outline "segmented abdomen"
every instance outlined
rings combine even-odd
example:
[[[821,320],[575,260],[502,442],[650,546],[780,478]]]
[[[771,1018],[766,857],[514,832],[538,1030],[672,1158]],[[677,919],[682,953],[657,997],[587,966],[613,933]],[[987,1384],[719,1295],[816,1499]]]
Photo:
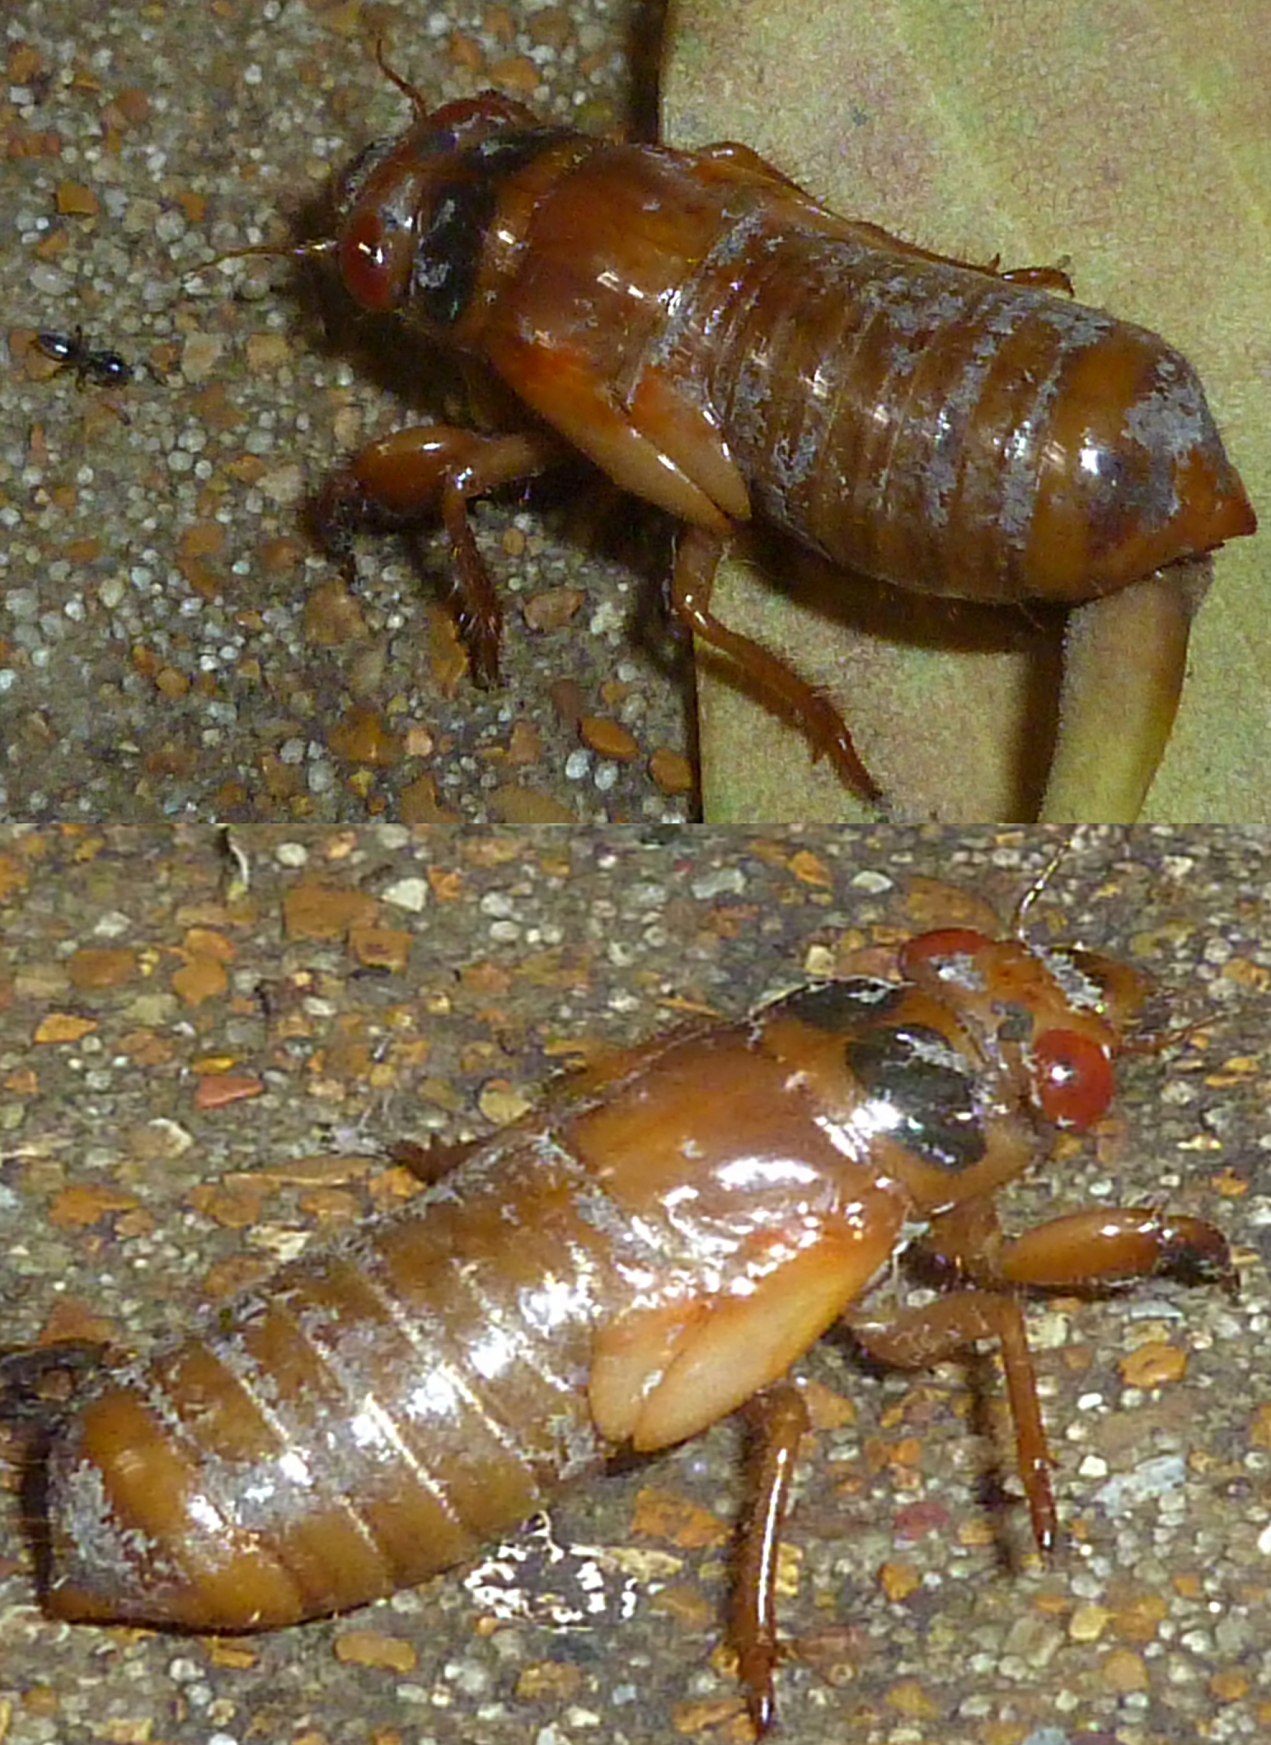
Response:
[[[722,238],[671,319],[678,332],[667,344],[682,368],[691,364],[751,489],[755,511],[840,565],[910,588],[988,600],[1077,599],[1114,589],[1248,528],[1248,508],[1191,366],[1156,335],[1077,303],[984,273],[888,250],[852,236],[847,223],[777,229],[754,214]]]
[[[472,1554],[486,1538],[532,1513],[550,1491],[600,1458],[585,1393],[592,1320],[612,1287],[603,1244],[570,1207],[581,1166],[543,1132],[493,1142],[417,1207],[285,1267],[264,1292],[247,1294],[222,1311],[211,1328],[107,1383],[83,1406],[49,1455],[48,1488],[53,1576],[46,1603],[62,1616],[146,1619],[222,1629],[266,1627],[351,1606],[409,1584]]]

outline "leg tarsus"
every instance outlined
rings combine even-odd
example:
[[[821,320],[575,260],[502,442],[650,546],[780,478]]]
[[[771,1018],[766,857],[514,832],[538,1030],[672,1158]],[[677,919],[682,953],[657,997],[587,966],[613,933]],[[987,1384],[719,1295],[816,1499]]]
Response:
[[[996,255],[987,263],[968,260],[921,247],[895,235],[879,225],[859,220],[843,220],[846,229],[858,237],[879,247],[916,259],[977,273],[1015,285],[1073,295],[1075,290],[1068,275],[1060,266],[1029,266],[1005,270],[1000,266],[1001,255]]]
[[[454,1170],[480,1144],[480,1140],[445,1142],[437,1138],[423,1143],[404,1139],[396,1141],[387,1147],[387,1154],[395,1164],[409,1171],[421,1186],[432,1186]]]
[[[970,262],[928,250],[897,237],[883,227],[861,220],[847,220],[847,228],[885,248],[936,263],[953,265],[984,273],[1012,284],[1073,295],[1074,289],[1067,272],[1057,265],[1002,269],[997,255],[987,264]],[[698,158],[737,169],[779,189],[792,192],[805,202],[812,199],[799,184],[750,147],[731,141],[721,141],[702,147],[696,154]]]
[[[778,658],[750,638],[727,628],[709,609],[716,569],[724,548],[724,537],[701,528],[687,527],[680,534],[671,588],[671,607],[677,617],[696,636],[731,660],[763,693],[792,712],[812,743],[814,758],[829,754],[847,785],[870,801],[878,801],[882,794],[856,753],[848,728],[828,698],[797,675]]]
[[[449,477],[442,487],[442,511],[444,524],[451,541],[455,573],[456,616],[461,640],[469,653],[474,677],[481,686],[496,686],[499,682],[499,654],[501,645],[503,614],[488,568],[481,557],[468,518],[466,501],[459,488]]]
[[[777,1565],[781,1531],[788,1511],[792,1473],[801,1437],[808,1427],[807,1409],[799,1389],[791,1382],[778,1382],[752,1398],[745,1411],[754,1439],[750,1476],[751,1498],[739,1538],[733,1592],[732,1633],[738,1656],[739,1676],[745,1688],[749,1712],[757,1738],[763,1738],[775,1721],[774,1671],[778,1654],[775,1609]]]

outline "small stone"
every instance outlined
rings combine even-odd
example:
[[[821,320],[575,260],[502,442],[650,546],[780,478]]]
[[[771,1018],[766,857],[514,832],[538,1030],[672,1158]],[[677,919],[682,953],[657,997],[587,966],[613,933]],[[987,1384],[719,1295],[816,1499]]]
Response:
[[[137,956],[130,948],[82,948],[71,957],[67,964],[67,973],[71,986],[81,991],[100,989],[121,985],[137,973]]]
[[[1180,1380],[1187,1369],[1187,1356],[1185,1352],[1165,1341],[1147,1341],[1119,1363],[1120,1373],[1127,1386],[1143,1389],[1157,1388]]]
[[[375,1631],[347,1631],[336,1638],[333,1645],[336,1658],[343,1663],[382,1668],[401,1673],[412,1671],[417,1663],[417,1654],[413,1645],[403,1639]]]
[[[400,736],[389,729],[378,711],[363,705],[355,705],[347,711],[342,719],[327,735],[327,745],[334,755],[347,761],[368,765],[375,768],[392,768],[400,761],[403,753]]]
[[[255,1076],[224,1073],[205,1076],[198,1081],[194,1094],[194,1105],[197,1110],[206,1111],[263,1094],[266,1085]]]
[[[80,1184],[65,1189],[56,1196],[48,1215],[49,1222],[59,1228],[81,1228],[91,1226],[111,1212],[132,1210],[140,1204],[133,1193],[103,1184]]]
[[[579,733],[585,744],[603,757],[620,761],[631,761],[638,755],[639,747],[633,735],[621,724],[607,717],[591,715],[581,717],[578,726]]]
[[[74,1042],[95,1031],[98,1027],[96,1021],[68,1013],[51,1013],[40,1022],[33,1035],[33,1041],[38,1044]]]

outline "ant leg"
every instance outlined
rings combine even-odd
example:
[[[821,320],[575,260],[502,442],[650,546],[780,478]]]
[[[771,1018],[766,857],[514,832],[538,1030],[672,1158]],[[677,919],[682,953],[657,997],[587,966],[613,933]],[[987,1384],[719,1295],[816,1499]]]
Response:
[[[905,1369],[925,1367],[955,1356],[980,1339],[993,1339],[1000,1347],[1016,1441],[1018,1471],[1024,1487],[1036,1544],[1044,1554],[1055,1547],[1057,1521],[1050,1479],[1050,1460],[1022,1306],[1014,1296],[970,1288],[957,1292],[921,1308],[904,1311],[887,1324],[849,1322],[852,1332],[868,1353],[882,1363]]]
[[[671,590],[671,608],[685,626],[710,647],[722,652],[764,693],[781,704],[793,714],[811,740],[814,758],[829,754],[848,785],[871,801],[881,799],[881,792],[858,757],[845,723],[830,701],[753,640],[724,626],[709,610],[716,569],[724,548],[724,537],[692,525],[680,532]]]
[[[763,1738],[775,1720],[773,1674],[777,1658],[776,1607],[777,1558],[781,1531],[788,1509],[792,1474],[801,1436],[808,1427],[808,1411],[798,1387],[782,1381],[753,1396],[745,1409],[754,1439],[750,1477],[751,1497],[739,1539],[732,1600],[731,1628],[738,1655],[739,1676],[745,1688],[751,1720],[757,1738]]]
[[[313,511],[319,535],[329,551],[348,564],[353,529],[364,524],[390,529],[411,527],[439,510],[452,544],[456,567],[459,626],[479,682],[497,683],[502,614],[489,573],[479,552],[467,518],[467,501],[499,486],[540,473],[558,461],[563,452],[558,442],[545,434],[483,435],[449,425],[411,426],[366,446],[328,481]]]

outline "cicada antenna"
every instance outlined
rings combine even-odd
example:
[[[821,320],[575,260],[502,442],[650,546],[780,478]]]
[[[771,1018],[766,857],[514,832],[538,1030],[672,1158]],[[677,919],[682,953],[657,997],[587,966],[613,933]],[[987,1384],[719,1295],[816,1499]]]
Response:
[[[1013,912],[1010,925],[1013,938],[1025,943],[1025,925],[1029,912],[1049,884],[1057,869],[1073,850],[1080,833],[1079,827],[1067,833],[1057,848],[1051,855],[1039,873],[1021,895]]]
[[[1121,1036],[1118,1052],[1125,1055],[1156,1055],[1184,1043],[1229,1018],[1231,1013],[1210,1013],[1198,1019],[1142,1030]],[[1057,869],[1073,850],[1082,830],[1076,826],[1066,836],[1019,899],[1012,917],[1011,929],[1013,937],[1026,944],[1024,928],[1029,911],[1048,885]],[[1144,981],[1150,986],[1149,978],[1143,977]]]
[[[182,281],[229,260],[258,256],[285,257],[294,260],[322,259],[336,252],[340,244],[334,237],[290,245],[249,245],[224,251],[192,267],[182,274]],[[373,55],[379,71],[411,102],[417,121],[431,114],[432,105],[421,91],[387,62],[384,37],[376,36],[373,45]]]
[[[376,64],[381,72],[411,103],[417,121],[426,118],[431,111],[432,106],[417,88],[388,64],[385,54],[384,37],[377,35],[374,40],[373,51]]]
[[[339,247],[335,238],[326,238],[296,244],[284,245],[248,245],[224,251],[192,266],[181,274],[182,282],[229,260],[258,256],[304,260],[322,258],[332,254]]]

